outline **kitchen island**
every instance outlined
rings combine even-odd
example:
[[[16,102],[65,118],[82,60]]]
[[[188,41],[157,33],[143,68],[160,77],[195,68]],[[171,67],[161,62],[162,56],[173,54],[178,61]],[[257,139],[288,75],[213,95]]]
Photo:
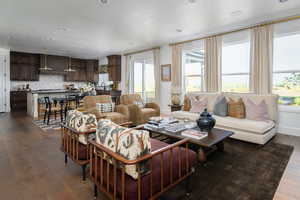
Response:
[[[45,100],[44,99],[44,97],[57,98],[63,98],[70,95],[79,95],[81,91],[77,90],[72,90],[54,89],[48,90],[37,90],[29,91],[27,94],[27,114],[35,119],[39,119],[37,118],[43,113],[40,113],[41,101]]]

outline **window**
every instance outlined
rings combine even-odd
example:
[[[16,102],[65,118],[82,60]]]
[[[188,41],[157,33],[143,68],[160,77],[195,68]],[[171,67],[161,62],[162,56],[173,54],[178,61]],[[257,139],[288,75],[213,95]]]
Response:
[[[280,95],[279,103],[287,105],[300,105],[300,67],[299,63],[300,41],[300,33],[296,34],[279,36],[274,38],[274,55],[273,78],[273,93]]]
[[[140,59],[134,60],[133,65],[133,92],[136,93],[140,94],[144,101],[147,102],[151,102],[155,101],[155,86],[154,69],[153,60],[154,59],[151,58],[147,59]]]
[[[203,91],[203,87],[204,61],[204,46],[203,41],[198,41],[186,45],[183,49],[182,57],[182,61],[183,71],[182,70],[183,78],[183,87],[186,93],[187,92],[192,92]]]
[[[232,34],[223,36],[222,53],[222,92],[238,92],[242,93],[250,91],[249,87],[250,79],[250,35],[249,31],[244,31]]]

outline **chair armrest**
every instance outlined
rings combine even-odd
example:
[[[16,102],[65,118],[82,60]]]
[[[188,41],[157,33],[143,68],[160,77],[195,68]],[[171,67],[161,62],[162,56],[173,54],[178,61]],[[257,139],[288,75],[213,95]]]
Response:
[[[155,110],[156,110],[157,114],[160,115],[160,108],[158,104],[153,102],[151,103],[146,103],[145,107],[147,108],[151,108]]]
[[[138,125],[142,118],[142,114],[141,110],[138,105],[132,104],[128,105],[127,106],[129,113],[129,120],[133,122],[133,125]]]
[[[94,114],[96,116],[97,120],[102,119],[100,118],[105,118],[105,116],[100,112],[99,111],[95,106],[94,108],[90,108],[85,110],[85,113]]]
[[[128,120],[129,118],[129,110],[127,106],[123,105],[117,105],[115,108],[115,112],[121,113],[122,114],[126,116]]]

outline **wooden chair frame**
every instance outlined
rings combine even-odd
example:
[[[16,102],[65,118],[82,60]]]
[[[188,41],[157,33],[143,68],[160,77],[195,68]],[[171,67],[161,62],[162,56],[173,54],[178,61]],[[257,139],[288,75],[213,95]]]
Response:
[[[79,145],[81,144],[79,141],[79,136],[82,135],[88,135],[93,134],[96,132],[96,128],[92,128],[88,131],[84,132],[79,132],[73,128],[69,127],[62,123],[61,126],[61,145],[62,143],[61,149],[63,153],[64,151],[65,157],[65,164],[67,164],[68,160],[68,156],[74,162],[82,167],[82,178],[85,182],[86,178],[86,168],[90,161],[90,157],[88,145],[86,145],[87,149],[87,159],[85,160],[80,160],[79,157]],[[131,122],[128,122],[121,124],[121,126],[129,126],[133,123]]]
[[[82,167],[82,178],[85,182],[86,178],[86,167],[89,163],[89,149],[87,145],[86,151],[87,159],[85,160],[80,160],[79,157],[79,144],[80,146],[79,137],[81,135],[87,135],[92,134],[96,132],[96,129],[92,129],[86,132],[79,132],[72,128],[65,126],[67,125],[62,124],[61,139],[61,144],[62,144],[61,149],[64,153],[65,155],[65,164],[67,164],[68,160],[68,156],[74,162]]]
[[[150,199],[156,199],[165,192],[187,178],[195,171],[194,166],[190,166],[188,155],[189,148],[188,147],[188,139],[184,139],[175,143],[162,148],[135,160],[127,160],[123,157],[115,153],[101,145],[92,140],[89,140],[90,164],[90,177],[94,184],[94,196],[96,199],[98,189],[105,194],[111,199],[115,200],[118,198],[125,200],[125,175],[125,166],[137,164],[138,177],[137,180],[138,187],[137,188],[138,200],[141,200],[142,196],[141,179],[142,178],[141,171],[139,163],[148,160],[150,161],[150,169],[149,173],[150,177]],[[153,193],[153,176],[152,172],[153,168],[153,160],[152,160],[154,156],[160,156],[160,191],[156,193]],[[164,185],[164,178],[163,169],[164,165],[163,154],[168,151],[170,151],[170,156],[168,160],[170,163],[170,181],[168,185]],[[178,172],[178,177],[175,181],[173,170],[173,157],[178,156],[179,161]],[[183,147],[186,154],[186,163],[185,170],[181,169],[182,160],[181,155],[182,149]],[[106,162],[107,169],[102,168],[103,162],[107,160],[103,156],[105,152],[112,161],[112,163]],[[113,180],[109,180],[109,178],[107,178],[106,185],[103,180],[104,175],[106,178],[110,173],[114,174]],[[121,170],[121,184],[117,180],[117,170]],[[117,187],[121,187],[121,193],[120,197],[117,197]],[[189,181],[187,181],[187,194],[189,194]],[[112,181],[113,187],[109,186]],[[98,166],[98,161],[100,161],[100,166]],[[98,176],[99,168],[100,167],[100,173]],[[113,188],[112,192],[110,188]],[[95,166],[93,166],[93,161]],[[177,148],[178,150],[174,149]]]

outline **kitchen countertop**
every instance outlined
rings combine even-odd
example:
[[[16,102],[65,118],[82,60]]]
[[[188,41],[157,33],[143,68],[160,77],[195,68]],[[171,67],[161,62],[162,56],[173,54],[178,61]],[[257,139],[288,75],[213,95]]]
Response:
[[[30,91],[30,93],[35,94],[48,94],[63,93],[80,93],[80,91],[78,90],[73,90],[57,89],[51,89],[47,90],[34,90]]]

